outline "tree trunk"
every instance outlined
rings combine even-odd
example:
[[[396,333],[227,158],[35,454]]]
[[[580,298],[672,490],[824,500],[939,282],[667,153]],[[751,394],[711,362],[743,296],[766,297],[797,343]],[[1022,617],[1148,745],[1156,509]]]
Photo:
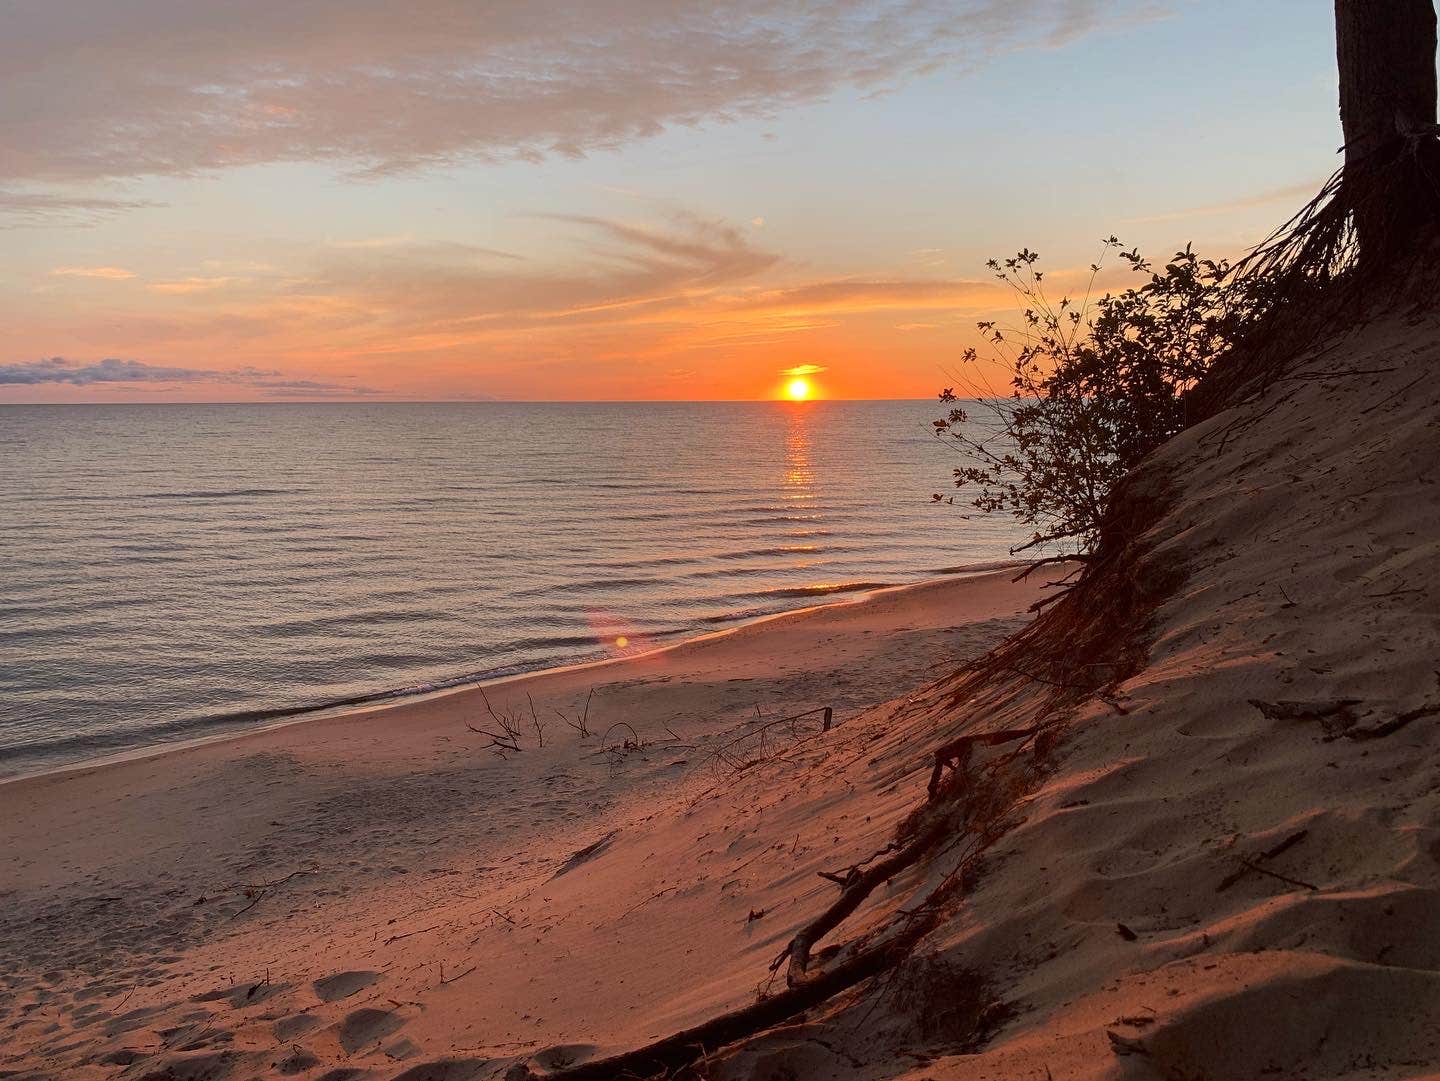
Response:
[[[1437,118],[1437,19],[1432,0],[1335,0],[1340,110],[1345,148],[1346,185],[1350,190],[1361,269],[1388,270],[1430,238],[1440,200],[1440,166],[1433,136]]]

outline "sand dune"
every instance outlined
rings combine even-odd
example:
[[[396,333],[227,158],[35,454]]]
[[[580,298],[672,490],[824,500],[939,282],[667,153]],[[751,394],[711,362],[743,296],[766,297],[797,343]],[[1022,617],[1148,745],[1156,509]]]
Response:
[[[716,1076],[767,1078],[788,1061],[799,1076],[1013,1079],[1415,1078],[1440,1076],[1440,611],[1439,387],[1423,374],[1440,362],[1435,323],[1389,319],[1331,342],[1257,401],[1225,413],[1174,440],[1148,467],[1151,483],[1170,488],[1169,507],[1144,541],[1151,567],[1184,567],[1186,579],[1152,617],[1150,656],[1113,705],[1095,700],[1073,717],[1048,777],[1024,802],[1023,820],[998,843],[963,910],[926,944],[929,958],[787,1033],[771,1034],[732,1054]],[[978,1053],[955,1027],[950,1048],[903,1004],[940,1002],[981,976],[1008,1015]],[[937,706],[955,724],[1017,724],[1040,710],[1038,690],[999,715]]]

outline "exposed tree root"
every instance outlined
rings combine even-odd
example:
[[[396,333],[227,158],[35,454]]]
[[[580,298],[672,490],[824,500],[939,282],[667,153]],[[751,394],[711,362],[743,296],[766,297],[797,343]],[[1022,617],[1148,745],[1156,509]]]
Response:
[[[787,989],[635,1050],[547,1075],[559,1081],[607,1078],[671,1077],[715,1050],[763,1032],[892,967],[901,960],[941,921],[949,903],[960,891],[980,854],[1005,831],[1007,813],[1027,782],[1000,782],[998,766],[1013,760],[1014,754],[994,763],[983,773],[967,769],[974,746],[992,746],[1032,737],[1039,729],[968,734],[946,744],[936,753],[936,771],[951,770],[944,783],[931,782],[926,802],[899,827],[900,840],[841,875],[824,875],[842,884],[840,897],[799,931],[771,966],[773,973],[788,959]],[[970,845],[959,861],[922,900],[876,933],[869,945],[853,946],[839,961],[818,970],[811,965],[811,948],[857,910],[874,889],[925,858],[945,852],[967,841]]]
[[[1268,311],[1245,341],[1221,358],[1188,397],[1187,409],[1193,424],[1262,392],[1286,374],[1298,358],[1327,337],[1379,310],[1408,306],[1431,307],[1440,276],[1440,141],[1433,126],[1399,135],[1363,154],[1348,152],[1346,164],[1329,178],[1315,197],[1233,269],[1235,283],[1260,290],[1268,296]],[[1364,223],[1365,243],[1385,257],[1367,259],[1362,251],[1360,223]]]
[[[905,920],[898,931],[801,984],[632,1051],[547,1074],[546,1081],[602,1081],[606,1079],[669,1077],[702,1059],[707,1053],[766,1031],[831,998],[898,963],[939,921],[943,908],[938,903]]]

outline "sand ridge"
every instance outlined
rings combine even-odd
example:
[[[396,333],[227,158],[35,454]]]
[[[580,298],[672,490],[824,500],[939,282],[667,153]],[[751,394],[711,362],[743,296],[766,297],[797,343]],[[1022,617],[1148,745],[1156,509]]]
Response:
[[[1150,1081],[1281,1078],[1440,1078],[1440,583],[1440,383],[1416,377],[1440,364],[1440,328],[1434,319],[1396,316],[1330,341],[1255,401],[1227,411],[1163,447],[1148,467],[1174,487],[1172,504],[1144,540],[1156,565],[1186,568],[1185,581],[1153,616],[1149,659],[1113,702],[1094,701],[1073,718],[1053,773],[1026,804],[1024,820],[997,845],[962,913],[927,942],[932,969],[954,973],[949,982],[915,971],[897,976],[942,999],[980,972],[1016,1013],[981,1051],[920,1036],[884,988],[867,988],[805,1025],[764,1036],[729,1054],[714,1076],[762,1079],[795,1062],[797,1076]],[[953,716],[949,722],[1022,723],[1023,704],[1004,718]],[[795,1042],[806,1033],[825,1039],[831,1052]]]

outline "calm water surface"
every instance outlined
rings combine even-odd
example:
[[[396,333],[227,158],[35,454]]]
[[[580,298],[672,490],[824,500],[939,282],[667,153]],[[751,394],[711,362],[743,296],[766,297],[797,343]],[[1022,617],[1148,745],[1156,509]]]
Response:
[[[5,407],[0,417],[0,776],[260,722],[291,712],[647,648],[756,616],[1006,557],[1016,529],[928,504],[954,464],[929,433],[933,403],[451,404]]]

